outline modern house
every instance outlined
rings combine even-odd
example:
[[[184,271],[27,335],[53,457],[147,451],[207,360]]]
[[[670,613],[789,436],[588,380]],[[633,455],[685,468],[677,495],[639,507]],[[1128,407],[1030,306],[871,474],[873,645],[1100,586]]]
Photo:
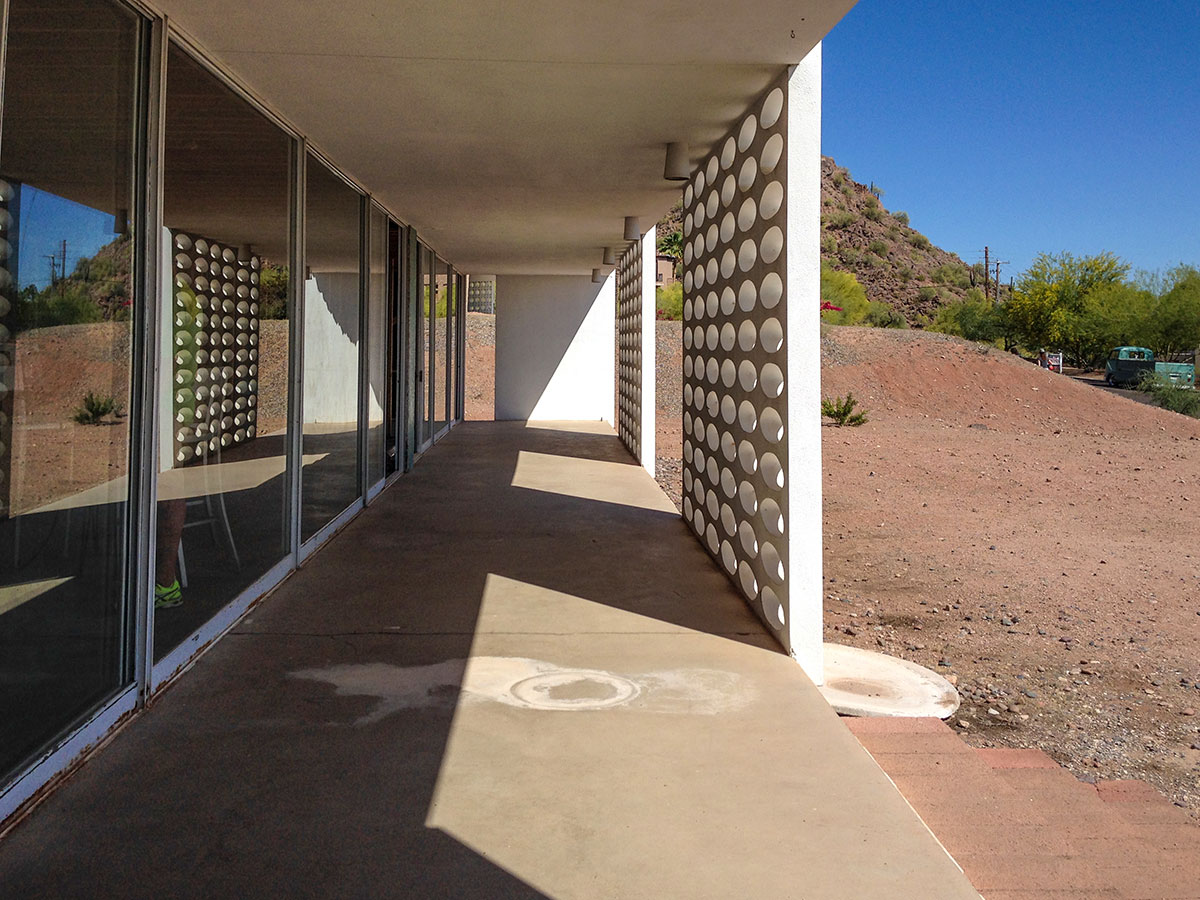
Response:
[[[477,487],[470,475],[524,432],[480,429],[471,459],[438,451],[463,415],[464,323],[470,277],[495,281],[497,420],[590,422],[586,446],[603,448],[608,422],[636,462],[654,472],[654,221],[684,197],[683,518],[705,555],[692,574],[709,587],[687,595],[699,622],[713,598],[735,593],[792,659],[795,682],[823,677],[818,313],[821,41],[854,0],[573,4],[231,2],[224,0],[10,0],[4,4],[0,355],[0,820],[14,821],[121,728],[102,758],[134,740],[169,685],[180,691],[218,664],[261,597],[334,559],[313,554],[398,490],[456,509],[456,526],[502,541],[492,510],[462,504]],[[551,437],[539,453],[522,446],[511,483],[549,475]],[[445,567],[455,556],[430,518],[421,558]],[[596,490],[633,472],[655,491],[644,471],[596,461]],[[553,533],[561,552],[573,552],[571,527]],[[678,519],[655,510],[654,527],[678,528]],[[357,575],[328,575],[331,593]],[[353,545],[374,546],[361,528]]]

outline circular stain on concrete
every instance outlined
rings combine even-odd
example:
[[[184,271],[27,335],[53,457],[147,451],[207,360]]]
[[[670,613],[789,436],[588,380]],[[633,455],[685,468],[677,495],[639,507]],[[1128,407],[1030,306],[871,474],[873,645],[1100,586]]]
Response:
[[[562,670],[536,675],[514,683],[510,689],[511,694],[529,707],[547,710],[587,710],[608,708],[626,703],[640,693],[639,687],[628,679],[605,672],[590,670]]]

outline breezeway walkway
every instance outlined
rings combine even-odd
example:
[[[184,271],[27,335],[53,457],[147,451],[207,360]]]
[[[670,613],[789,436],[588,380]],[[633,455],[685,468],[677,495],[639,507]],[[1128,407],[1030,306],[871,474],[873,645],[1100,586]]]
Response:
[[[453,432],[213,648],[156,703],[0,843],[0,884],[4,898],[32,897],[777,898],[978,898],[964,877],[795,663],[783,654],[690,534],[664,495],[603,424],[467,423]]]

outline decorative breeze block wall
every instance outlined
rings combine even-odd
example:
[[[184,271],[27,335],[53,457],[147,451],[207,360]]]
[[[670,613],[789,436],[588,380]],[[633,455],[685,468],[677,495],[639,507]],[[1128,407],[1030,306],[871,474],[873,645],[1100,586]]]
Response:
[[[683,514],[693,531],[772,630],[789,649],[789,530],[788,459],[787,286],[788,90],[786,76],[736,125],[692,179],[684,191],[684,377]]]
[[[180,232],[172,232],[174,266],[172,316],[172,367],[174,435],[173,461],[179,465],[253,439],[256,434],[258,371],[260,258],[252,255],[239,261],[236,248]]]
[[[647,235],[631,243],[619,259],[615,273],[618,389],[617,432],[627,449],[653,476],[655,465],[655,343],[654,269],[646,267],[645,260],[656,261],[656,230],[652,229]]]

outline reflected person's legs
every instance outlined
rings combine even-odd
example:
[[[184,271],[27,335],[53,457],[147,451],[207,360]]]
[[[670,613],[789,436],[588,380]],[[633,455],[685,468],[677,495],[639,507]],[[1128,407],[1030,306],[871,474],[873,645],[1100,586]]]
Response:
[[[182,602],[182,595],[178,580],[178,553],[186,515],[186,500],[182,498],[159,501],[157,513],[156,562],[155,607],[159,608],[175,606]]]

